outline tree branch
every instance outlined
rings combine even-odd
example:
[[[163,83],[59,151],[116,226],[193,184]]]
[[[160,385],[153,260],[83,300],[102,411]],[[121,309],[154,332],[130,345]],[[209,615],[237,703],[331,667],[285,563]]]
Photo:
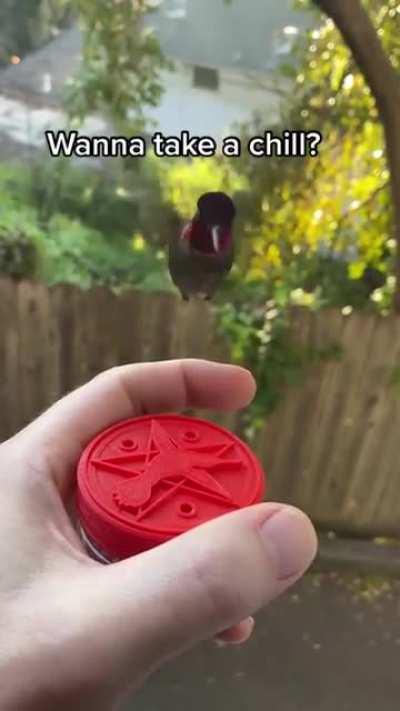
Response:
[[[376,100],[379,110],[385,114],[393,109],[393,96],[397,95],[400,100],[400,78],[391,63],[389,58],[386,54],[373,23],[359,0],[313,0],[314,4],[327,14],[333,21],[342,35],[344,40],[351,51],[360,69]]]
[[[376,29],[362,4],[361,0],[313,0],[314,4],[327,14],[332,20],[342,35],[345,42],[349,48],[375,99],[378,111],[383,124],[386,141],[387,154],[394,211],[394,235],[397,245],[395,270],[397,282],[397,287],[394,297],[394,309],[400,316],[400,123],[398,114],[400,101],[400,75],[393,67],[389,58],[386,54]]]
[[[349,209],[344,212],[340,217],[337,222],[336,232],[339,233],[343,225],[347,220],[351,220],[363,209],[368,206],[372,204],[377,196],[382,192],[390,187],[390,181],[386,181],[381,185],[376,188],[365,200],[360,203],[356,209]]]

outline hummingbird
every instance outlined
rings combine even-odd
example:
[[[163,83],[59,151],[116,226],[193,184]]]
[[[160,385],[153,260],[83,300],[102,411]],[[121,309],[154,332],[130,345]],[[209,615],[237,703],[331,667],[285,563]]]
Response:
[[[179,290],[183,299],[187,301],[192,297],[198,296],[208,300],[212,298],[224,278],[230,271],[233,265],[234,253],[233,225],[236,214],[236,210],[233,202],[230,197],[223,192],[209,192],[202,195],[198,200],[196,213],[190,221],[186,223],[180,233],[175,233],[170,241],[169,250],[169,269],[172,280]]]

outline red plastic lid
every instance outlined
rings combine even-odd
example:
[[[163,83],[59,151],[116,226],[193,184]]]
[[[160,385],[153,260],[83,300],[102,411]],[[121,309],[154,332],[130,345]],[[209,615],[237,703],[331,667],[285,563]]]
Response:
[[[201,419],[168,414],[135,418],[120,423],[99,434],[85,449],[78,465],[78,510],[82,527],[89,538],[110,560],[122,559],[153,547],[202,523],[218,516],[262,501],[265,487],[265,478],[261,465],[247,446],[237,437],[222,427]]]

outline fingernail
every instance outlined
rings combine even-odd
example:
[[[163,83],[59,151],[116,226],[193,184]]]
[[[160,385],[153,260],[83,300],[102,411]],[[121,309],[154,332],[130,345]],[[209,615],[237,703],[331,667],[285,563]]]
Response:
[[[253,632],[255,625],[255,621],[253,617],[249,617],[237,626],[229,629],[214,638],[214,641],[217,647],[240,646],[247,642],[250,638]]]
[[[261,535],[270,552],[272,551],[278,563],[278,579],[283,580],[301,574],[309,567],[317,552],[317,540],[315,531],[310,521],[306,515],[296,508],[285,506],[267,519],[261,526]]]
[[[252,632],[255,626],[255,620],[251,615],[249,618],[248,616],[247,622],[249,626]]]

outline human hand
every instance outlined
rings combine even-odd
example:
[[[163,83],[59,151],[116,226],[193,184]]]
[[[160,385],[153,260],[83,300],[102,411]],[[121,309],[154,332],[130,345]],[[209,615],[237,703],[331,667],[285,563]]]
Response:
[[[189,407],[234,410],[248,405],[256,387],[250,373],[238,367],[197,360],[184,360],[116,367],[65,397],[21,432],[0,446],[0,468],[2,479],[2,513],[0,521],[0,558],[3,566],[0,581],[0,705],[3,711],[80,711],[108,711],[166,660],[205,639],[215,637],[229,641],[243,642],[251,633],[252,621],[250,615],[299,580],[316,553],[316,536],[307,517],[294,508],[269,502],[220,517],[140,556],[104,567],[87,556],[67,512],[74,492],[76,464],[86,443],[102,429],[120,420],[146,413],[179,410]]]

